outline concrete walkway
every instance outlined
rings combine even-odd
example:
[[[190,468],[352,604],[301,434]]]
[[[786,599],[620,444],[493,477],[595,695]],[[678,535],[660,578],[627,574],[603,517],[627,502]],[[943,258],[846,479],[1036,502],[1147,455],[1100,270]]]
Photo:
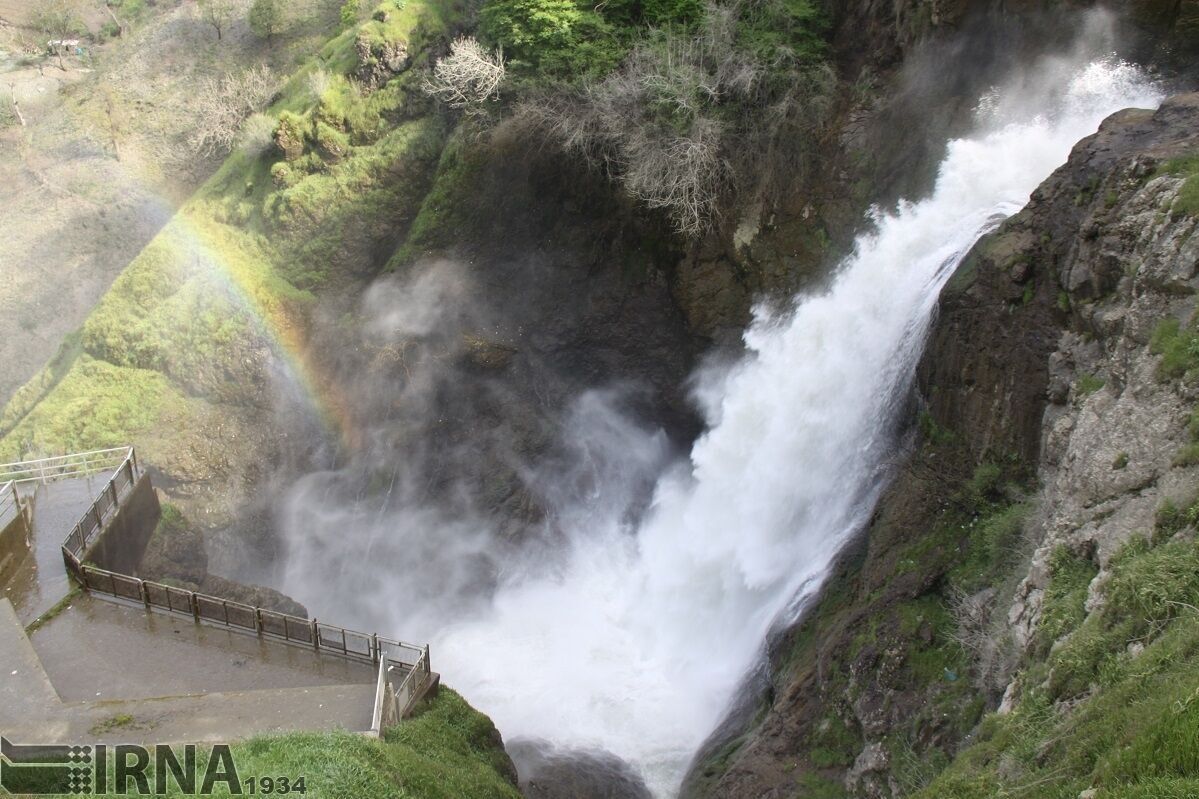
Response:
[[[91,742],[182,742],[227,741],[264,733],[298,730],[369,730],[375,692],[373,667],[325,658],[304,650],[155,615],[82,596],[70,608],[34,634],[39,644],[31,644],[9,601],[0,600],[0,732],[20,743]],[[69,658],[58,650],[64,636],[84,622],[95,623],[98,636],[120,635],[119,643],[110,641],[98,652],[91,648],[99,639],[78,642]],[[161,662],[146,662],[136,649],[146,644],[141,635],[163,649]],[[197,679],[206,685],[218,685],[222,690],[204,694],[212,688],[194,688]],[[237,639],[224,642],[204,638],[214,633]],[[48,655],[52,669],[44,669],[38,647]],[[149,694],[183,686],[176,694]],[[141,664],[135,672],[128,669],[131,657]],[[246,646],[257,652],[242,660]],[[83,696],[98,688],[101,696]],[[168,656],[185,658],[168,662]]]
[[[108,480],[109,475],[105,473],[83,478],[57,481],[22,491],[22,497],[33,504],[33,521],[31,535],[31,551],[4,588],[3,595],[10,600],[23,623],[28,624],[51,608],[69,592],[69,580],[62,560],[61,547],[67,536]]]
[[[63,701],[146,698],[215,692],[241,692],[286,686],[311,687],[359,683],[374,685],[378,673],[373,666],[315,652],[308,648],[196,623],[188,617],[146,612],[142,607],[124,605],[84,594],[73,600],[71,606],[29,636],[46,673]]]
[[[196,623],[189,617],[147,612],[144,608],[81,594],[27,637],[25,627],[68,595],[71,586],[62,560],[61,544],[107,480],[107,474],[55,482],[23,492],[33,503],[31,549],[0,595],[0,733],[19,743],[131,742],[164,743],[227,741],[277,731],[342,729],[362,732],[370,729],[377,673],[375,667],[275,641]]]

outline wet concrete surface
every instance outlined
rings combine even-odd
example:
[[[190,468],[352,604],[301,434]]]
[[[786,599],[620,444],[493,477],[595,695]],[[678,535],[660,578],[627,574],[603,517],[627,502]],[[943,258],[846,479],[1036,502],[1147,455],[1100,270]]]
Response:
[[[0,594],[0,732],[17,741],[34,743],[111,741],[143,743],[229,741],[269,732],[342,729],[362,732],[370,728],[377,668],[284,643],[197,623],[190,617],[148,612],[141,605],[117,603],[82,593],[28,636],[24,628],[67,596],[71,586],[62,562],[61,545],[109,477],[105,473],[88,479],[59,481],[22,492],[34,502],[31,550]]]
[[[17,724],[42,717],[60,700],[43,671],[35,651],[27,639],[22,625],[9,602],[0,599],[0,728],[8,729]]]
[[[264,690],[228,691],[198,695],[140,699],[63,702],[55,691],[9,602],[0,598],[0,733],[19,743],[170,743],[231,741],[259,734],[300,730],[332,730],[366,731],[370,728],[375,689],[373,684],[322,685],[306,687],[272,687]],[[98,680],[105,676],[101,671],[92,672]]]
[[[3,590],[3,595],[11,601],[18,617],[24,624],[28,624],[51,608],[69,592],[69,582],[62,558],[61,547],[67,536],[105,485],[111,475],[105,472],[86,478],[55,481],[44,485],[35,484],[21,489],[22,499],[33,502],[33,523],[31,533],[31,550]]]
[[[306,648],[196,623],[188,617],[146,612],[143,608],[80,595],[68,608],[32,634],[31,642],[58,695],[66,702],[114,699],[134,699],[218,692],[240,692],[283,687],[309,687],[354,684],[375,685],[376,667],[314,652]]]

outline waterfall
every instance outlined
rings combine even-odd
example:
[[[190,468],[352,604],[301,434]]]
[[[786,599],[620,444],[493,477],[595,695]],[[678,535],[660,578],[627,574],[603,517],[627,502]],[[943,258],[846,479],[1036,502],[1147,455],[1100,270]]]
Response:
[[[700,375],[696,392],[708,425],[686,460],[659,477],[651,504],[633,530],[620,514],[584,505],[570,513],[570,550],[561,566],[504,575],[490,600],[441,618],[417,620],[399,610],[393,622],[407,636],[430,635],[435,666],[450,684],[495,720],[505,738],[541,738],[563,747],[606,750],[633,764],[658,796],[676,793],[687,762],[719,720],[740,681],[761,657],[768,632],[818,589],[839,549],[864,526],[886,481],[885,459],[895,451],[896,412],[907,397],[941,287],[977,239],[1023,206],[1030,194],[1109,113],[1130,106],[1155,106],[1160,98],[1135,68],[1115,60],[1047,59],[1014,90],[998,89],[980,102],[975,133],[949,143],[930,196],[875,215],[872,231],[862,235],[823,291],[799,297],[785,313],[759,309],[745,336],[746,355],[734,365]],[[428,566],[387,556],[387,537],[407,535],[393,528],[375,533],[339,565],[338,580],[363,593],[380,582],[428,581]],[[288,589],[309,602],[312,574],[351,534],[346,525],[326,522],[323,535],[291,534]],[[423,557],[433,548],[411,534]],[[445,529],[441,542],[466,532]],[[398,607],[398,587],[387,598]]]
[[[866,522],[883,484],[883,460],[892,446],[895,409],[908,390],[941,287],[979,237],[1022,207],[1031,192],[1107,114],[1128,106],[1153,106],[1160,100],[1130,65],[1101,60],[1065,76],[1056,109],[1041,108],[1013,120],[1003,93],[987,98],[978,134],[950,142],[931,196],[877,216],[875,229],[861,238],[825,293],[798,298],[793,311],[778,316],[761,309],[744,337],[748,356],[703,387],[710,428],[695,444],[688,464],[661,479],[648,515],[632,538],[616,525],[578,538],[565,574],[505,586],[483,616],[442,630],[433,643],[441,667],[464,694],[492,717],[506,736],[535,736],[566,746],[605,748],[638,766],[657,794],[675,791],[686,761],[713,728],[779,615],[820,584],[839,548]]]

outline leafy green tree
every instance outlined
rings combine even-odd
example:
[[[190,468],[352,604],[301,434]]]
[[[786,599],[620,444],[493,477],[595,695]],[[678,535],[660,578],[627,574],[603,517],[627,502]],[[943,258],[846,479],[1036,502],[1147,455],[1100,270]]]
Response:
[[[281,0],[254,0],[249,12],[248,20],[251,30],[259,37],[271,41],[282,29],[284,20]]]
[[[360,13],[360,0],[345,0],[340,9],[340,22],[343,29],[347,29],[357,24]]]
[[[484,7],[481,15],[482,31],[486,38],[502,47],[505,53],[516,59],[535,65],[543,55],[573,47],[577,38],[576,29],[582,19],[582,12],[573,0],[495,0]]]

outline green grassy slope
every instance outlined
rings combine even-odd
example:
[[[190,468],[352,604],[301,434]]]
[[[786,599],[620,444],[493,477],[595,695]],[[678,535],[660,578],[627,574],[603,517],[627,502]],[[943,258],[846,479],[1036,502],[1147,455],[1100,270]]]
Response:
[[[386,731],[381,741],[356,733],[297,733],[263,736],[231,744],[230,752],[240,795],[251,795],[246,780],[253,780],[256,794],[266,793],[263,778],[269,778],[272,792],[283,796],[281,778],[286,778],[289,786],[303,778],[303,792],[289,790],[286,795],[316,799],[519,799],[515,772],[492,721],[471,708],[457,693],[443,687],[436,697],[423,703],[412,718]],[[165,792],[157,793],[153,755],[145,774],[147,785],[156,795],[174,797],[196,795],[183,790],[174,776],[163,774]],[[108,739],[119,738],[119,729],[130,722],[129,716],[117,716],[96,730]],[[202,783],[212,749],[202,745],[196,748],[197,791]],[[107,794],[117,794],[114,757],[110,751],[107,773]],[[216,781],[209,796],[234,796],[226,781]],[[181,745],[172,748],[181,763],[185,760]],[[136,793],[136,782],[126,780],[130,793]]]
[[[232,753],[240,776],[306,775],[307,796],[319,798],[388,799],[401,796],[416,799],[516,799],[515,775],[493,724],[487,717],[473,710],[458,694],[443,688],[437,697],[426,705],[415,718],[387,731],[383,741],[374,741],[360,735],[303,733],[253,739],[235,746]],[[229,795],[218,790],[214,795]]]
[[[915,796],[925,799],[971,799],[1001,795],[1071,799],[1092,788],[1096,799],[1169,799],[1199,796],[1199,623],[1199,544],[1181,539],[1156,545],[1137,538],[1122,551],[1104,588],[1106,606],[1086,617],[1076,591],[1050,591],[1042,628],[1066,615],[1069,635],[1042,658],[1029,663],[1019,679],[1027,687],[1012,713],[988,715],[976,735],[975,743],[958,756],[945,772]],[[1055,584],[1062,570],[1055,567]]]
[[[304,350],[306,320],[320,290],[334,290],[371,274],[379,244],[401,238],[429,187],[447,133],[446,124],[416,86],[430,43],[441,41],[462,8],[452,0],[412,0],[401,7],[389,1],[370,20],[335,37],[284,86],[268,114],[275,121],[277,146],[238,149],[122,274],[76,335],[68,339],[51,363],[15,394],[0,416],[0,460],[132,442],[150,447],[149,456],[169,451],[177,431],[204,416],[237,416],[220,409],[266,407],[262,386],[266,352],[292,360]],[[361,54],[394,43],[405,43],[414,66],[371,92],[352,79]]]

